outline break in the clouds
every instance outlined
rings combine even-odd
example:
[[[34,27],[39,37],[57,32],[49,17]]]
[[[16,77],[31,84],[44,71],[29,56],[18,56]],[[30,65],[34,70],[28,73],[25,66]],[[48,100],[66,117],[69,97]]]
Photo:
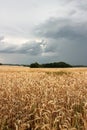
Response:
[[[87,2],[86,0],[82,1],[76,0],[61,0],[63,1],[57,0],[31,0],[33,1],[27,0],[14,0],[16,1],[11,0],[5,1],[7,0],[0,0],[0,58],[1,62],[8,63],[19,63],[28,64],[36,61],[41,63],[59,61],[65,61],[72,64],[80,64],[87,65],[87,59],[86,61],[87,51],[87,20],[86,16],[87,14]]]

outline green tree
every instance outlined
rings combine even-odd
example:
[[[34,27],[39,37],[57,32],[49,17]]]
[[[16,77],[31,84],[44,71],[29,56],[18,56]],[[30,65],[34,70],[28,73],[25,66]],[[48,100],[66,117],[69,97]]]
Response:
[[[40,66],[36,61],[34,64],[33,62],[30,66],[30,68],[39,68]]]

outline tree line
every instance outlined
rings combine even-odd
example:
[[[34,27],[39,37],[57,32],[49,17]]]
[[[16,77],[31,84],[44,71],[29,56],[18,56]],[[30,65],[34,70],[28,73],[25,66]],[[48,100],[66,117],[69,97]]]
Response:
[[[0,63],[0,67],[2,65],[15,66],[21,66],[33,68],[68,68],[71,67],[69,68],[73,67],[77,67],[75,68],[80,67],[87,67],[86,65],[71,65],[67,63],[63,62],[56,62],[50,63],[40,64],[37,62],[33,63],[29,64],[31,65],[27,64],[4,64]]]
[[[64,68],[73,67],[71,65],[64,62],[58,62],[50,63],[40,64],[37,62],[30,64],[30,68]]]

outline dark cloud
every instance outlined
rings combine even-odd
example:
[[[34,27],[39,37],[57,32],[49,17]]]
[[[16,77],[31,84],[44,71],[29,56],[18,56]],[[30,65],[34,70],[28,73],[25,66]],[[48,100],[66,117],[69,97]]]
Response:
[[[72,64],[87,64],[87,60],[86,62],[85,57],[87,54],[87,35],[86,37],[87,31],[87,26],[86,21],[79,22],[75,21],[70,18],[50,18],[50,19],[45,22],[46,23],[41,24],[35,29],[35,33],[34,35],[40,39],[45,39],[38,42],[36,40],[31,42],[27,42],[23,44],[20,45],[22,46],[13,45],[3,46],[3,48],[0,48],[0,53],[9,54],[11,53],[12,54],[24,55],[31,56],[30,60],[33,61],[45,62],[60,61],[65,61]],[[34,58],[33,60],[31,59]]]
[[[36,55],[41,55],[39,54],[43,53],[44,40],[43,42],[43,40],[40,42],[35,42],[37,41],[29,42],[25,43],[20,46],[14,45],[10,45],[6,46],[6,45],[1,47],[0,49],[0,53],[9,53],[7,54],[12,53],[23,54]]]
[[[66,17],[64,18],[51,18],[44,23],[39,25],[40,26],[36,27],[35,32],[36,36],[43,38],[48,40],[48,43],[45,49],[46,54],[47,53],[53,52],[57,55],[52,56],[54,57],[54,59],[58,60],[60,59],[69,62],[73,64],[73,63],[80,64],[87,64],[86,58],[85,58],[87,54],[87,22],[86,18],[84,21],[79,21],[76,19],[73,20],[72,17]]]
[[[47,22],[43,24],[36,28],[35,33],[37,36],[46,38],[57,39],[61,38],[72,39],[86,38],[87,30],[87,24],[85,23],[81,23],[71,20],[73,19],[65,18],[51,18],[47,21],[45,21]]]
[[[61,0],[63,1],[55,0],[52,1],[48,0],[31,0],[33,1],[27,0],[23,0],[21,3],[21,0],[12,2],[11,0],[8,2],[5,0],[0,4],[0,19],[1,17],[0,26],[0,56],[2,56],[6,61],[7,62],[21,63],[23,62],[27,63],[37,61],[44,63],[45,62],[64,61],[68,62],[72,64],[87,64],[86,58],[87,54],[87,17],[86,19],[87,11],[87,1],[85,0]],[[19,40],[21,42],[24,38],[24,41],[19,44]],[[29,41],[31,40],[33,42],[24,42],[25,41]],[[18,38],[18,43],[17,41]],[[45,40],[40,40],[43,39]]]
[[[42,51],[41,44],[43,43],[34,41],[30,43],[26,43],[21,46],[17,51],[19,53],[26,54],[27,53],[31,55],[38,55],[42,53]]]
[[[0,36],[0,42],[4,40],[4,36]]]
[[[10,45],[6,45],[6,43],[2,44],[2,46],[0,48],[0,53],[11,53],[15,52],[15,51],[17,47],[18,46]]]

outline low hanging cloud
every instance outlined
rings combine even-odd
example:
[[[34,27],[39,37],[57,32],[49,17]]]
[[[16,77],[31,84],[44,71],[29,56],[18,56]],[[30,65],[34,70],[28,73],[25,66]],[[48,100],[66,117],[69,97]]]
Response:
[[[42,42],[38,42],[34,41],[30,43],[26,43],[21,46],[17,51],[18,53],[27,54],[34,55],[38,55],[42,53],[41,43],[42,45],[43,43]]]
[[[23,54],[27,54],[32,55],[30,56],[37,55],[35,56],[42,54],[44,50],[45,42],[46,41],[41,40],[43,41],[37,42],[38,41],[27,42],[20,45],[20,46],[12,44],[11,45],[7,43],[3,42],[2,44],[2,38],[1,40],[0,44],[1,42],[0,53],[4,53],[11,54],[9,53]]]
[[[14,44],[9,44],[5,42],[2,42],[2,39],[0,43],[1,44],[0,51],[0,53],[7,54],[23,54],[33,56],[42,56],[40,55],[47,56],[51,56],[57,53],[54,51],[56,51],[55,48],[57,48],[55,43],[53,44],[52,40],[50,41],[43,40],[37,41],[33,41],[24,43],[20,45]]]

